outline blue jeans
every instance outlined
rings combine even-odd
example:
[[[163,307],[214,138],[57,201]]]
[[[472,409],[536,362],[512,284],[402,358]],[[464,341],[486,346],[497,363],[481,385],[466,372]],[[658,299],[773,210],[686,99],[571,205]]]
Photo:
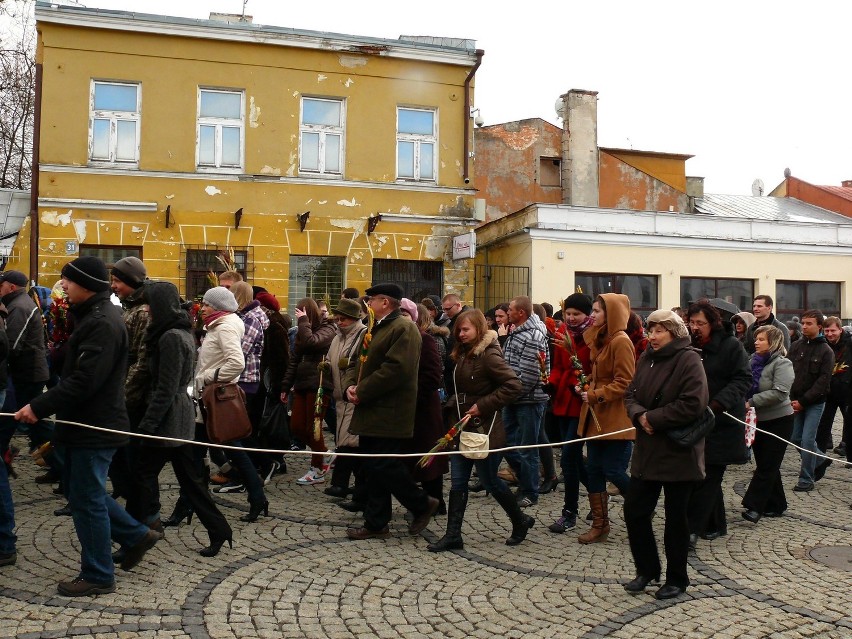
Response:
[[[109,584],[114,583],[114,568],[110,539],[114,540],[124,547],[132,547],[140,542],[149,529],[129,515],[106,491],[107,471],[116,449],[66,448],[63,482],[72,512],[72,516],[77,536],[81,546],[81,570],[79,576],[90,583]]]
[[[632,450],[633,441],[627,440],[599,440],[586,441],[587,453],[587,466],[588,480],[587,487],[589,493],[601,493],[606,491],[606,482],[610,481],[618,488],[622,495],[626,495],[630,484],[630,480],[626,472]]]
[[[565,444],[562,449],[561,466],[563,473],[565,489],[565,494],[563,510],[576,514],[578,510],[579,494],[579,487],[581,483],[588,488],[588,477],[583,458],[583,443]],[[577,430],[579,423],[579,417],[555,416],[560,430],[560,436],[563,441],[570,442],[578,438]]]
[[[542,423],[546,402],[514,404],[503,407],[502,416],[508,446],[514,446],[537,445],[539,437],[539,433]],[[508,461],[520,469],[518,480],[520,489],[523,495],[535,502],[538,498],[539,478],[539,453],[537,447],[528,449],[507,451],[504,455]]]
[[[0,459],[0,554],[7,554],[14,553],[16,549],[16,542],[14,512],[14,504],[5,463]],[[0,456],[5,454],[15,430],[14,421],[10,424],[4,423],[0,425]],[[4,388],[0,392],[0,406],[6,393]]]
[[[791,442],[799,446],[808,451],[820,453],[816,443],[816,436],[820,420],[825,406],[825,402],[804,407],[800,411],[794,414],[794,424]],[[799,451],[801,456],[801,466],[798,484],[803,485],[813,485],[815,481],[814,476],[815,467],[821,459],[807,452]]]
[[[461,455],[453,455],[450,459],[451,481],[451,490],[468,491],[468,484],[472,469],[476,467],[478,476],[485,489],[492,494],[509,492],[509,488],[504,481],[497,476],[498,471],[502,457],[500,453],[491,453],[485,459],[477,460],[469,459]]]
[[[18,410],[28,404],[35,398],[42,394],[46,382],[16,382],[12,380]],[[28,425],[28,431],[31,450],[34,450],[46,442],[51,440],[53,433],[53,422],[41,419],[34,424]]]

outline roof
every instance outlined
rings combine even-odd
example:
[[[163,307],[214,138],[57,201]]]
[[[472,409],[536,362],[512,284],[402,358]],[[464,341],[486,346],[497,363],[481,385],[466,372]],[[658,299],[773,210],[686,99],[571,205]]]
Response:
[[[377,55],[459,65],[475,64],[476,56],[475,40],[458,38],[445,38],[425,36],[402,36],[396,40],[264,25],[247,22],[232,23],[206,19],[197,19],[124,11],[87,8],[79,5],[71,6],[37,1],[35,14],[37,21],[93,28],[152,33],[176,36],[270,44],[275,45]]]
[[[852,201],[852,188],[848,187],[840,186],[833,186],[821,185],[817,187],[847,200]]]
[[[798,222],[828,224],[850,224],[849,218],[803,202],[794,198],[787,197],[724,195],[706,195],[695,200],[696,213],[723,218],[732,218],[787,222]]]
[[[663,152],[646,151],[631,149],[627,149],[607,147],[599,147],[599,150],[612,154],[621,154],[646,156],[667,158],[687,160],[694,157],[694,155]]]

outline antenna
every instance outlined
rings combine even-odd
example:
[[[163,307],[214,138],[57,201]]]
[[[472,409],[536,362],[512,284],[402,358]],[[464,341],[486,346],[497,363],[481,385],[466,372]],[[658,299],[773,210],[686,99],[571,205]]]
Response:
[[[241,18],[241,22],[245,22],[245,14],[246,6],[249,0],[243,0],[243,4]]]
[[[764,182],[759,178],[753,181],[751,189],[752,191],[752,195],[758,197],[762,196],[765,189]]]

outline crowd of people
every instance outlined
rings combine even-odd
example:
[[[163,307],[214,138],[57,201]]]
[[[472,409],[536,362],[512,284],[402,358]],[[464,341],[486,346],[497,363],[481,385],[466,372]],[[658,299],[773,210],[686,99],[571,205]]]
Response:
[[[129,256],[109,269],[96,257],[80,257],[66,264],[44,313],[23,272],[0,273],[0,400],[15,417],[0,420],[0,446],[7,464],[0,464],[0,567],[17,560],[14,509],[9,480],[15,430],[25,433],[32,453],[46,469],[36,482],[55,484],[68,503],[54,514],[71,515],[81,548],[79,575],[57,586],[63,596],[85,596],[115,591],[115,565],[130,571],[171,527],[198,517],[210,539],[198,553],[211,558],[233,542],[233,530],[210,493],[245,493],[249,511],[240,519],[251,524],[270,514],[265,486],[287,471],[285,450],[311,449],[309,461],[296,473],[299,486],[325,485],[323,492],[345,510],[363,514],[363,522],[346,530],[351,540],[389,537],[393,497],[408,511],[408,533],[418,536],[436,515],[446,515],[445,533],[426,549],[439,553],[464,548],[462,529],[470,491],[486,491],[508,516],[507,546],[523,543],[536,522],[529,510],[562,481],[565,501],[549,532],[562,535],[582,522],[581,485],[588,495],[588,525],[576,538],[581,545],[605,542],[611,530],[609,499],[619,493],[636,576],[623,586],[632,595],[662,581],[654,596],[664,600],[682,595],[689,585],[687,555],[698,543],[727,534],[723,479],[727,466],[754,459],[756,468],[742,503],[742,517],[750,522],[783,515],[787,507],[780,469],[789,440],[801,447],[801,470],[793,491],[810,491],[826,472],[835,413],[844,415],[844,441],[834,450],[852,460],[852,447],[846,448],[852,348],[839,319],[811,309],[801,316],[801,335],[792,342],[787,326],[774,318],[770,296],[756,296],[752,311],[733,314],[713,300],[698,300],[685,309],[657,310],[643,320],[622,294],[569,295],[558,310],[520,295],[483,313],[452,294],[411,301],[397,283],[378,283],[364,292],[346,288],[339,300],[303,298],[288,316],[272,293],[244,281],[237,271],[225,271],[197,304],[182,299],[173,283],[149,280],[143,261]],[[227,442],[227,449],[208,445],[206,390],[223,382],[239,386],[252,433]],[[169,518],[161,515],[159,476],[170,462],[181,491]],[[661,492],[665,502],[664,574],[651,523]],[[451,457],[431,453],[456,447],[465,433],[477,435],[485,450],[467,445]],[[274,413],[290,416],[274,439],[266,429]],[[752,443],[746,440],[746,416],[753,411],[760,429]],[[562,441],[559,478],[552,440]]]

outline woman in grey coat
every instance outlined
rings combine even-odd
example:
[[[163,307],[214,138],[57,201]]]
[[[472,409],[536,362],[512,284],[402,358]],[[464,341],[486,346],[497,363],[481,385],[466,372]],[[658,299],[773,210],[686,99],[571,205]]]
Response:
[[[190,318],[181,307],[177,288],[169,282],[152,282],[147,284],[144,295],[150,309],[151,321],[146,334],[146,345],[151,382],[149,400],[139,428],[142,433],[193,441],[195,432],[195,409],[187,390],[193,383],[195,363],[195,345]],[[177,442],[143,439],[140,444],[136,466],[138,485],[127,505],[127,510],[141,521],[159,520],[160,503],[157,477],[167,462],[171,463],[181,489],[181,498],[187,499],[192,507],[187,519],[195,512],[208,532],[211,545],[199,551],[202,556],[211,557],[217,554],[225,542],[232,544],[232,529],[213,501],[207,487],[204,468],[193,454],[192,445]]]
[[[782,439],[758,431],[752,446],[756,464],[756,469],[742,502],[745,510],[741,515],[747,520],[756,524],[762,516],[779,518],[788,507],[783,487],[780,468],[793,429],[794,413],[790,398],[790,390],[794,380],[793,364],[786,357],[783,335],[779,329],[773,326],[763,326],[755,330],[755,352],[751,358],[753,383],[747,395],[746,407],[755,407],[760,429],[774,434]]]

